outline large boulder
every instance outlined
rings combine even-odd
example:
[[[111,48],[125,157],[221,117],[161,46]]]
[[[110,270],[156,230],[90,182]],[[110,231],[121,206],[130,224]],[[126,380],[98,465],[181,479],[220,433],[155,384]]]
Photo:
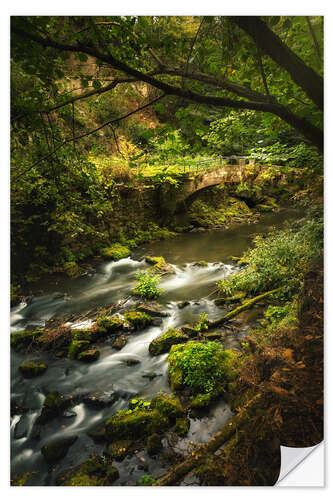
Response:
[[[162,275],[175,274],[175,271],[173,267],[165,261],[164,257],[147,256],[146,255],[145,260],[147,263],[152,265],[153,270],[157,273]]]
[[[41,452],[44,458],[48,464],[54,464],[66,456],[68,450],[74,443],[77,439],[77,436],[72,436],[72,437],[57,439],[53,440],[46,444],[41,448]]]
[[[124,316],[125,320],[133,326],[135,330],[141,330],[145,328],[150,325],[151,325],[152,321],[152,318],[147,313],[139,311],[129,311],[124,314]]]
[[[162,415],[157,410],[139,410],[132,413],[120,412],[108,419],[105,425],[106,435],[107,439],[110,441],[133,438],[134,439],[142,439],[155,432],[162,432],[168,428],[169,423],[168,418]]]
[[[189,340],[189,337],[181,331],[177,329],[171,329],[159,336],[150,343],[149,347],[149,351],[151,355],[157,355],[162,354],[168,352],[173,345],[178,344],[183,344]]]
[[[176,419],[178,417],[184,417],[184,411],[178,399],[171,398],[163,394],[159,394],[151,400],[150,407],[152,409],[156,409],[160,413],[165,416],[172,419]]]

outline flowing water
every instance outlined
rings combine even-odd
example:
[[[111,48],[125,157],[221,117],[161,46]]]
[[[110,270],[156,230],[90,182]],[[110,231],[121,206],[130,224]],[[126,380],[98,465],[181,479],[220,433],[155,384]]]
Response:
[[[98,347],[101,353],[99,360],[89,365],[64,358],[56,359],[48,352],[21,354],[13,352],[11,358],[11,397],[15,402],[29,409],[22,415],[13,415],[11,419],[11,443],[12,473],[33,472],[29,484],[42,485],[53,485],[57,476],[83,461],[94,453],[103,453],[104,445],[95,443],[86,432],[118,411],[127,407],[129,399],[137,395],[150,399],[159,391],[170,392],[167,375],[167,354],[154,357],[149,355],[148,348],[150,342],[168,328],[196,322],[202,313],[208,313],[210,320],[221,316],[223,310],[215,305],[213,300],[215,283],[238,269],[229,256],[240,256],[250,245],[254,234],[265,232],[272,226],[279,227],[286,220],[295,219],[301,215],[296,210],[286,209],[276,213],[263,216],[258,224],[239,225],[227,230],[218,230],[183,234],[172,240],[156,242],[140,248],[130,257],[119,261],[99,264],[95,270],[75,280],[64,280],[37,297],[33,297],[11,310],[11,327],[13,331],[42,326],[52,317],[64,317],[72,313],[84,313],[93,308],[123,301],[120,313],[134,305],[135,301],[129,294],[133,287],[137,270],[148,268],[143,258],[144,254],[162,256],[173,266],[175,274],[163,278],[161,285],[165,291],[159,300],[168,316],[161,318],[160,323],[129,336],[126,346],[120,351],[113,350],[109,341]],[[61,417],[54,419],[42,426],[39,440],[33,436],[34,423],[39,414],[46,394],[54,389],[65,395],[73,397],[85,393],[114,397],[115,401],[112,405],[103,409],[93,409],[80,402]],[[191,418],[191,426],[188,436],[171,445],[179,453],[185,453],[191,441],[197,443],[206,442],[231,416],[231,411],[226,402],[219,401],[204,418]],[[134,456],[116,464],[121,476],[115,484],[134,484],[142,474],[160,475],[165,470],[163,464],[141,451]],[[75,436],[79,437],[58,465],[52,468],[46,464],[40,452],[41,447],[53,438]],[[254,310],[247,317],[247,324],[235,322],[224,346],[239,349],[241,340],[258,317],[258,311]],[[24,361],[38,361],[46,362],[48,369],[43,375],[34,379],[22,379],[18,367]],[[201,267],[194,265],[199,260],[206,260],[209,266]],[[179,301],[191,301],[183,310],[178,307]],[[89,322],[84,324],[74,323],[72,327],[77,328],[88,326]],[[126,363],[134,360],[140,363],[130,366]]]

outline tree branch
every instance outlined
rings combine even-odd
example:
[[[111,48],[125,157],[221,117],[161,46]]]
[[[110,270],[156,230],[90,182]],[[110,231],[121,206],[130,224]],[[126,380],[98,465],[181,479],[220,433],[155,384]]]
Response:
[[[120,117],[111,120],[96,128],[92,130],[77,136],[69,138],[54,147],[53,151],[43,157],[38,159],[37,161],[32,164],[27,168],[19,173],[15,179],[15,181],[23,175],[28,171],[43,161],[48,159],[54,155],[57,151],[67,144],[71,142],[76,141],[83,138],[93,134],[105,127],[113,124],[125,119],[134,114],[154,104],[163,98],[166,94],[163,94],[148,103]]]
[[[302,59],[295,54],[258,16],[234,16],[229,19],[250,35],[263,52],[269,55],[277,64],[288,72],[295,83],[304,90],[310,99],[321,109],[323,109],[323,80],[315,71],[304,63]]]
[[[81,45],[70,45],[41,37],[33,33],[28,33],[21,29],[13,27],[13,31],[23,37],[36,42],[45,47],[52,47],[62,51],[78,52],[88,54],[102,61],[106,62],[111,66],[137,79],[145,82],[163,91],[164,94],[174,95],[180,97],[202,104],[221,107],[229,107],[237,109],[248,109],[273,113],[300,131],[306,137],[322,151],[323,149],[323,134],[321,130],[306,120],[292,113],[285,107],[274,102],[260,102],[233,100],[228,98],[203,95],[194,92],[170,85],[151,76],[150,74],[139,71],[118,60],[110,54],[103,54],[94,48]],[[277,37],[280,44],[282,44],[281,40]],[[319,78],[312,70],[315,76]],[[276,37],[275,33],[271,32]]]
[[[316,36],[311,23],[309,16],[305,16],[309,29],[311,35],[313,40],[314,44],[316,50],[320,61],[322,59],[320,47]]]

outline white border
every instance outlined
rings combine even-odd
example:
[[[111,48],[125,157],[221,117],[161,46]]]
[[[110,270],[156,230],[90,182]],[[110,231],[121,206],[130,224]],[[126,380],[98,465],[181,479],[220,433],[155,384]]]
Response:
[[[1,350],[3,357],[1,365],[2,398],[1,425],[2,460],[0,469],[1,473],[0,485],[5,495],[12,497],[20,496],[33,497],[46,494],[50,497],[56,498],[59,494],[72,497],[81,497],[90,496],[96,492],[87,488],[62,489],[41,487],[19,488],[9,488],[9,439],[8,426],[9,404],[9,364],[8,360],[9,344],[7,332],[9,331],[8,311],[9,241],[9,147],[9,133],[8,129],[9,117],[9,15],[98,15],[108,13],[115,15],[131,14],[152,15],[263,15],[325,15],[326,61],[326,145],[325,152],[326,174],[325,188],[326,194],[326,255],[333,255],[330,251],[329,217],[332,213],[330,192],[333,187],[331,182],[333,165],[330,165],[332,142],[329,132],[329,111],[330,99],[328,82],[331,69],[328,58],[329,48],[333,48],[333,28],[331,20],[331,0],[324,1],[302,0],[281,0],[277,2],[239,0],[235,2],[202,0],[198,2],[187,0],[180,1],[170,0],[162,4],[155,1],[135,0],[124,0],[120,2],[98,1],[86,3],[76,0],[66,1],[62,0],[52,3],[33,0],[25,1],[13,0],[1,6],[0,26],[1,46],[1,96],[2,102],[1,111],[1,197],[1,234],[2,238],[1,253],[2,274],[1,287],[1,308],[2,330],[0,338],[2,343]],[[166,488],[135,488],[122,487],[110,491],[106,488],[99,488],[97,494],[101,496],[113,494],[122,497],[128,494],[146,498],[150,496],[183,496],[186,490],[191,497],[202,497],[206,492],[204,487],[185,489],[180,487]],[[266,488],[220,488],[208,487],[207,494],[211,497],[217,495],[237,495],[242,492],[248,498],[257,498],[263,495],[267,497]],[[329,302],[332,279],[331,265],[327,257],[326,268],[326,305]],[[303,498],[313,498],[313,489],[300,488],[299,492]],[[313,453],[314,462],[311,466],[313,471],[318,467],[322,469],[321,459],[317,460]],[[327,495],[329,487],[317,489],[315,495]],[[270,488],[270,495],[281,494],[281,488]],[[330,310],[326,308],[326,325],[330,318]],[[326,346],[330,341],[326,327]],[[326,381],[329,369],[326,362]],[[305,486],[307,476],[303,476],[303,484]],[[329,471],[330,462],[325,468]],[[329,418],[326,411],[326,423]],[[326,439],[329,431],[326,427]]]

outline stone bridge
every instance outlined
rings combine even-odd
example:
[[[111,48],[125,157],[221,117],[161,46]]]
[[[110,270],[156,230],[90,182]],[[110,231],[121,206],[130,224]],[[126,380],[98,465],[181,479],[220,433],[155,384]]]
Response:
[[[245,165],[240,163],[237,165],[229,165],[219,166],[212,168],[195,171],[191,171],[185,174],[180,182],[176,193],[174,193],[175,199],[173,204],[175,208],[175,212],[179,212],[189,203],[190,203],[199,191],[218,185],[221,183],[239,183],[243,181],[245,176]]]

